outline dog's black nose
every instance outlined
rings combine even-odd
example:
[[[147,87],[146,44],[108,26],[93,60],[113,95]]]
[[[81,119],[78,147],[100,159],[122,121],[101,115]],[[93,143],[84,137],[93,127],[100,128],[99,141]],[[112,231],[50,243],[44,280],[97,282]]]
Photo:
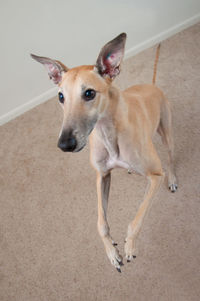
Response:
[[[77,141],[76,140],[73,136],[67,137],[65,136],[67,135],[61,135],[61,137],[60,137],[58,142],[58,146],[62,151],[66,152],[70,152],[74,151],[77,145]]]

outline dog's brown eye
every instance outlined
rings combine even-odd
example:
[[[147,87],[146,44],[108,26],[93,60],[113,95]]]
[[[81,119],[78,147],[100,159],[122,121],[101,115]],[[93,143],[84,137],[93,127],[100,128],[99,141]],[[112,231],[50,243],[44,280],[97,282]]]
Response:
[[[58,95],[60,103],[64,103],[64,97],[63,93],[59,92]]]
[[[83,96],[84,98],[84,100],[89,101],[95,98],[96,94],[96,91],[92,89],[89,89],[85,91]]]

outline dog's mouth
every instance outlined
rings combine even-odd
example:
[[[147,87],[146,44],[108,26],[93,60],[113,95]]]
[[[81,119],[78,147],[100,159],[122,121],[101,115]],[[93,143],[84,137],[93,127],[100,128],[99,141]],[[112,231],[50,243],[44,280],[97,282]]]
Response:
[[[73,152],[79,152],[87,145],[85,144],[80,147],[74,150]]]
[[[91,127],[86,135],[86,137],[85,135],[83,140],[83,138],[79,140],[77,147],[73,152],[80,152],[86,145],[88,141],[89,136],[93,130],[95,128],[93,127],[95,126]]]
[[[58,142],[58,146],[62,151],[67,152],[72,152],[74,153],[79,152],[86,146],[88,139],[88,138],[94,127],[91,126],[87,131],[86,133],[79,131],[73,130],[75,131],[66,131],[66,130],[62,132],[59,138]]]

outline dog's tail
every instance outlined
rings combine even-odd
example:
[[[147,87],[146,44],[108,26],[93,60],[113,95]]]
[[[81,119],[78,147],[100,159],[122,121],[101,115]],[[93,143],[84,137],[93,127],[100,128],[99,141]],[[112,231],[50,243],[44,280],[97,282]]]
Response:
[[[159,43],[156,50],[156,55],[154,65],[154,70],[153,75],[152,84],[155,85],[156,79],[157,68],[159,57],[160,51],[161,43]]]

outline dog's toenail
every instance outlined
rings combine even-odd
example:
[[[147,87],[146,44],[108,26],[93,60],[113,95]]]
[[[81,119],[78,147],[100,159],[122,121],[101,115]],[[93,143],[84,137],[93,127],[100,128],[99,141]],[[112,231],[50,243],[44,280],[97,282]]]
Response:
[[[133,258],[136,258],[136,255],[132,255]]]
[[[119,273],[121,273],[121,269],[120,268],[116,268]]]

